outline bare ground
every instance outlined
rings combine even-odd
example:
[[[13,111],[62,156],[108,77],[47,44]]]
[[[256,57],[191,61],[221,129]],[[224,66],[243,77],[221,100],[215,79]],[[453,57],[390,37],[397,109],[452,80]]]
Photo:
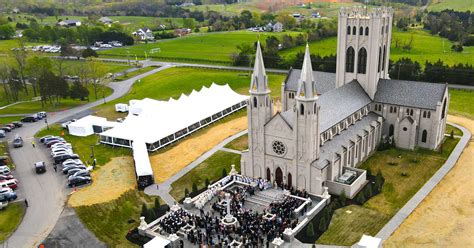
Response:
[[[446,176],[423,201],[384,244],[384,247],[474,247],[474,147],[474,139],[472,139],[466,148],[455,166]],[[453,116],[448,116],[449,121],[463,126],[470,130],[474,134],[474,120],[463,117]]]
[[[183,168],[203,154],[227,138],[247,128],[247,117],[241,117],[215,126],[214,126],[194,137],[186,139],[168,150],[150,157],[152,168],[154,172],[155,182],[162,183],[178,172]]]
[[[131,157],[115,157],[108,163],[96,170],[92,173],[93,181],[91,185],[80,188],[77,192],[73,193],[69,199],[68,204],[72,207],[76,207],[86,205],[91,205],[110,201],[116,199],[125,192],[136,187],[135,173],[134,170],[133,161]]]

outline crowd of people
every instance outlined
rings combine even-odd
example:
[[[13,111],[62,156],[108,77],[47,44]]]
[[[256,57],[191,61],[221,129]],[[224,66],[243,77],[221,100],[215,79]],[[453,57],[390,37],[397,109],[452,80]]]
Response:
[[[158,223],[162,231],[168,234],[181,232],[190,243],[194,245],[207,245],[213,247],[227,247],[234,239],[246,247],[269,247],[269,244],[277,237],[282,237],[283,231],[287,228],[294,228],[298,222],[298,218],[292,215],[293,211],[305,201],[290,196],[286,196],[278,201],[272,202],[264,212],[259,213],[251,209],[244,208],[245,198],[254,192],[255,188],[250,186],[237,186],[225,190],[219,191],[216,195],[217,199],[214,203],[210,205],[210,211],[205,212],[201,207],[199,214],[195,215],[181,209],[169,214]],[[233,216],[238,221],[238,225],[224,225],[221,220],[227,213],[227,200],[225,192],[230,194],[230,211]],[[193,226],[192,230],[187,231],[182,228],[188,225]],[[264,216],[269,213],[274,215],[273,219]]]

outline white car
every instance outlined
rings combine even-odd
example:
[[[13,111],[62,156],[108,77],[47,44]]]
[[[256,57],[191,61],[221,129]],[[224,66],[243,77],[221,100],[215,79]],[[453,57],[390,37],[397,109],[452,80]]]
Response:
[[[51,156],[54,157],[65,155],[69,155],[73,153],[72,152],[66,151],[60,151],[58,152],[51,152]]]
[[[79,159],[68,159],[62,163],[62,166],[65,167],[72,165],[83,165],[83,162]]]
[[[57,148],[53,149],[52,149],[51,153],[57,153],[66,152],[71,153],[73,152],[72,149],[60,147]]]
[[[0,166],[0,173],[1,175],[5,175],[10,174],[11,171],[10,170],[8,166]]]
[[[53,144],[51,147],[51,150],[58,148],[63,148],[72,149],[72,145],[69,143],[55,143],[57,144]]]

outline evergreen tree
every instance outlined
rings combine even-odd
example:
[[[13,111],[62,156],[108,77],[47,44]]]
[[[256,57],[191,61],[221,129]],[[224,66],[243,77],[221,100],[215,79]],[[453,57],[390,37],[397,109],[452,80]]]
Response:
[[[154,202],[154,206],[155,214],[158,218],[160,211],[160,206],[161,208],[159,198],[155,198]]]
[[[327,221],[325,216],[323,215],[324,216],[320,219],[319,224],[319,228],[318,228],[320,232],[323,232],[327,230]]]
[[[313,222],[310,222],[307,227],[306,230],[306,236],[309,237],[314,237],[315,235],[314,227],[313,226]]]
[[[192,184],[192,192],[197,192],[198,190],[197,184],[194,182]]]
[[[186,187],[184,191],[185,197],[188,197],[189,195],[189,191]]]
[[[346,202],[347,198],[344,190],[343,190],[339,197],[339,205],[342,207],[346,206]]]
[[[361,206],[364,202],[365,204],[366,199],[363,192],[359,192],[356,198],[357,203],[361,204]]]
[[[145,203],[142,204],[141,216],[147,217],[146,216],[148,210],[147,207]]]
[[[228,174],[226,168],[223,168],[222,173],[222,177],[226,177]]]
[[[210,183],[209,178],[207,178],[205,179],[205,183],[206,189]]]

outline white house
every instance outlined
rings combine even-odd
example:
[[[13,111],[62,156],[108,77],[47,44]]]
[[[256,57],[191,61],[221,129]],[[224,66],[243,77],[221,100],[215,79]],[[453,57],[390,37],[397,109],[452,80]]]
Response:
[[[105,25],[110,26],[114,21],[108,17],[101,17],[98,21]]]
[[[65,20],[58,22],[57,25],[64,27],[74,27],[81,26],[81,21],[75,20]]]
[[[139,29],[131,34],[136,37],[143,41],[147,40],[150,41],[154,40],[154,36],[151,30],[147,28],[142,28],[144,29]]]

